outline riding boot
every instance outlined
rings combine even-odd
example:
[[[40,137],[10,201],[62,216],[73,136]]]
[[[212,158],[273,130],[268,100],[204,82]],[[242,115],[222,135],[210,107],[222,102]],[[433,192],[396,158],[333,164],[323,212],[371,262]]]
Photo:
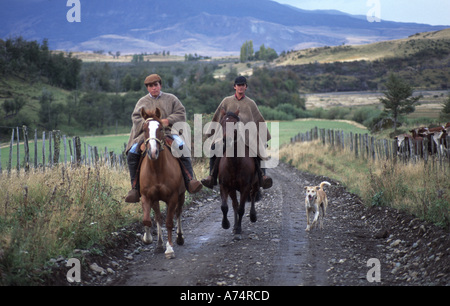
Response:
[[[214,186],[217,185],[217,178],[218,172],[216,168],[216,164],[217,158],[215,155],[210,158],[210,166],[209,164],[210,170],[210,174],[206,179],[202,179],[201,182],[204,186],[208,188],[213,189]]]
[[[203,188],[202,184],[195,179],[192,165],[191,160],[189,157],[185,157],[183,156],[178,159],[179,160],[182,167],[183,179],[184,177],[186,188],[190,194],[194,194],[198,192]]]
[[[140,198],[139,187],[139,179],[136,175],[139,165],[140,159],[140,155],[129,152],[127,156],[128,167],[130,172],[131,184],[132,188],[128,193],[128,194],[125,199],[125,202],[130,203],[134,203],[139,202]]]
[[[266,175],[266,170],[265,168],[261,168],[262,176],[262,182],[261,187],[264,189],[268,189],[272,187],[273,183],[273,182],[272,178]]]
[[[272,187],[273,183],[273,182],[272,178],[266,175],[266,169],[261,167],[261,160],[258,156],[255,160],[255,164],[258,172],[258,175],[260,180],[260,184],[263,189],[268,189]]]

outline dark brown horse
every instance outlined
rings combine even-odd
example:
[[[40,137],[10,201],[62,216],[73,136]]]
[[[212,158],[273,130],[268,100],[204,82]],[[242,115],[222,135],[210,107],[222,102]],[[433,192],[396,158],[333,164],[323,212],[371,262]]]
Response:
[[[175,214],[177,219],[177,245],[184,245],[184,239],[181,224],[181,215],[183,206],[185,199],[185,186],[178,160],[174,157],[169,149],[165,145],[164,127],[160,119],[161,111],[157,108],[155,112],[151,112],[142,108],[141,113],[142,118],[145,119],[144,129],[145,141],[145,157],[142,162],[140,169],[140,189],[143,212],[143,223],[145,228],[145,232],[142,239],[144,243],[149,244],[153,241],[151,230],[152,222],[150,216],[151,209],[153,209],[157,226],[157,234],[158,240],[157,251],[164,250],[162,234],[162,219],[159,201],[164,201],[167,206],[166,226],[168,234],[168,240],[165,253],[166,257],[170,259],[175,257],[172,240],[172,230],[174,226],[173,218]]]
[[[256,171],[255,158],[250,156],[249,149],[245,144],[245,152],[244,157],[239,157],[238,152],[238,134],[236,128],[236,123],[240,121],[238,109],[235,113],[231,112],[226,113],[222,108],[221,113],[221,119],[220,123],[222,128],[224,140],[227,146],[234,146],[233,150],[226,150],[232,152],[232,155],[225,152],[219,163],[219,170],[218,175],[222,202],[221,207],[223,214],[222,227],[227,230],[230,226],[227,216],[228,210],[228,205],[227,201],[229,196],[231,196],[234,213],[234,239],[238,240],[242,239],[241,232],[242,234],[241,224],[245,209],[245,203],[249,197],[251,201],[250,221],[256,222],[257,220],[255,205],[256,197],[259,190],[259,179]],[[237,191],[241,192],[238,204],[237,195]]]

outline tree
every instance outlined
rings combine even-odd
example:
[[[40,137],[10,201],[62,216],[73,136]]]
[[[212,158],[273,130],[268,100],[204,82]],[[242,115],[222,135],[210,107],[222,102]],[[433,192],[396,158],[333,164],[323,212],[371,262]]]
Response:
[[[60,115],[62,114],[64,108],[62,104],[58,103],[54,103],[54,97],[53,93],[45,88],[43,88],[41,96],[39,97],[40,109],[38,113],[39,119],[44,128],[48,130],[57,129],[60,119]]]
[[[263,60],[267,62],[270,62],[279,57],[275,50],[269,47],[267,48],[266,48],[263,43],[260,47],[259,51],[255,52],[255,56],[254,56],[256,60]]]
[[[402,79],[391,73],[386,84],[387,91],[384,93],[385,97],[379,99],[382,104],[384,104],[384,111],[388,114],[392,115],[394,122],[394,132],[397,128],[397,123],[400,115],[405,114],[411,113],[415,111],[415,103],[419,101],[423,96],[412,97],[413,93],[412,87],[407,84]]]
[[[253,41],[251,40],[249,41],[244,41],[246,42],[242,45],[240,55],[240,61],[243,63],[249,60],[253,59],[254,52],[253,45]]]
[[[440,119],[447,122],[450,121],[450,94],[447,99],[443,104],[443,109],[441,111],[440,115]]]

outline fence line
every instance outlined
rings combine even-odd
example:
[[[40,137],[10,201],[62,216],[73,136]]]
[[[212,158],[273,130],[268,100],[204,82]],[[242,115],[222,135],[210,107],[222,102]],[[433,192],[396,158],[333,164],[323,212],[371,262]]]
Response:
[[[8,162],[6,166],[7,175],[10,176],[12,171],[13,151],[14,144],[16,144],[16,154],[17,158],[16,169],[18,176],[22,167],[27,174],[31,169],[38,170],[45,172],[48,167],[50,169],[62,163],[67,166],[68,162],[71,167],[88,166],[97,166],[104,165],[116,169],[121,169],[127,167],[126,159],[124,153],[120,154],[116,154],[105,147],[103,154],[97,146],[93,146],[83,143],[84,152],[82,152],[82,144],[79,136],[75,136],[70,139],[65,135],[61,135],[61,131],[57,130],[46,132],[42,131],[42,150],[41,154],[42,158],[39,163],[38,150],[38,133],[36,129],[34,131],[34,158],[30,160],[30,151],[28,129],[27,125],[22,127],[23,135],[23,159],[21,159],[21,151],[19,127],[12,129],[11,139],[9,145],[9,153]],[[1,159],[1,149],[0,151],[0,177],[3,173],[3,169]],[[48,150],[45,148],[48,143]]]
[[[291,143],[302,142],[306,142],[319,140],[322,145],[326,145],[352,153],[357,158],[362,158],[375,161],[390,160],[396,162],[400,161],[404,163],[417,163],[420,159],[426,163],[431,162],[442,170],[450,166],[450,149],[448,144],[450,144],[450,135],[446,139],[442,139],[439,145],[425,138],[421,141],[415,141],[411,139],[402,142],[399,147],[397,140],[380,139],[364,134],[344,133],[343,131],[327,129],[319,129],[316,127],[305,133],[299,133],[291,139]]]

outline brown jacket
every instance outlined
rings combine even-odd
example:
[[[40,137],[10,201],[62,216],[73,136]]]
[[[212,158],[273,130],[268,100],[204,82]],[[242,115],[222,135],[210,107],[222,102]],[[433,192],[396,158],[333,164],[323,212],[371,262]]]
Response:
[[[174,123],[186,121],[186,113],[185,108],[176,96],[172,94],[161,92],[161,95],[156,99],[150,96],[149,94],[141,98],[137,103],[131,117],[133,125],[131,129],[129,140],[126,149],[126,154],[130,150],[134,143],[138,143],[144,140],[144,136],[142,127],[145,121],[142,118],[140,112],[142,107],[154,111],[158,107],[161,111],[161,119],[169,119],[169,127],[164,128],[167,136],[173,133],[171,128]]]
[[[246,96],[242,99],[238,100],[235,95],[224,98],[218,107],[213,117],[212,122],[220,122],[221,118],[221,112],[222,107],[226,112],[236,112],[239,108],[239,113],[240,121],[245,124],[252,122],[256,123],[257,130],[258,134],[258,145],[260,142],[260,123],[264,123],[266,134],[266,141],[268,142],[271,138],[271,136],[266,124],[265,125],[265,120],[259,110],[255,101],[251,99]],[[262,157],[266,157],[266,152],[265,150],[266,144],[261,144],[257,152],[258,156]],[[249,140],[247,136],[245,142],[247,146],[250,144]],[[213,142],[219,141],[222,139],[215,138]],[[255,148],[250,148],[251,150],[255,150]]]

